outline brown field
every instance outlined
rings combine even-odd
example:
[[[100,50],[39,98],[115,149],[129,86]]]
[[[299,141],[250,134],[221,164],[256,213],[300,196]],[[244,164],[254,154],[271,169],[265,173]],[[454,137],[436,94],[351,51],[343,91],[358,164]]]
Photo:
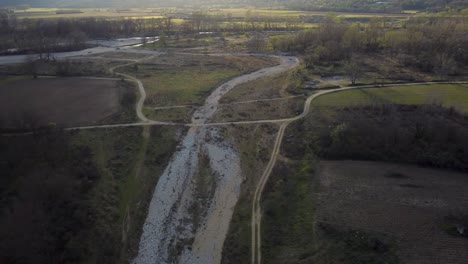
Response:
[[[0,82],[0,92],[2,95],[0,98],[0,121],[4,121],[0,126],[4,128],[15,128],[33,126],[43,126],[51,123],[55,123],[61,126],[71,126],[93,124],[117,112],[119,108],[119,87],[116,81],[78,78],[44,78],[35,80],[28,79],[18,80],[10,82]]]
[[[402,263],[446,263],[457,264],[466,263],[468,256],[468,238],[448,234],[446,217],[451,214],[468,211],[468,175],[447,171],[422,168],[408,165],[374,162],[352,161],[322,161],[320,165],[319,176],[320,183],[317,195],[317,202],[316,221],[357,230],[364,230],[382,233],[392,236],[398,241],[398,251]]]

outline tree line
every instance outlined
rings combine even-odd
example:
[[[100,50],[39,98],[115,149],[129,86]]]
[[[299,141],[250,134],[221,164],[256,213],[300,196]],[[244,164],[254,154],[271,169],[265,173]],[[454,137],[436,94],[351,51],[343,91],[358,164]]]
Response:
[[[459,113],[453,108],[446,108],[436,104],[420,105],[376,104],[338,108],[317,108],[310,120],[299,122],[295,127],[294,138],[289,139],[296,144],[286,144],[285,149],[293,158],[300,157],[306,152],[311,150],[316,155],[325,159],[352,159],[399,162],[417,164],[425,166],[463,171],[468,171],[468,155],[465,150],[468,146],[468,141],[464,135],[468,133],[467,124],[467,116]]]
[[[0,53],[47,53],[53,51],[64,51],[81,49],[87,46],[89,39],[103,39],[119,37],[168,35],[183,34],[192,34],[200,32],[237,32],[271,30],[296,30],[300,28],[300,21],[294,17],[281,18],[270,16],[261,16],[249,10],[244,18],[234,17],[230,14],[211,14],[201,11],[196,11],[191,14],[166,14],[161,17],[147,18],[78,18],[70,19],[66,18],[54,19],[18,19],[10,12],[3,10],[0,14],[0,37],[6,41],[0,42]],[[182,20],[175,23],[175,19]]]
[[[340,23],[336,17],[329,16],[315,29],[300,32],[291,38],[276,38],[271,41],[275,50],[299,53],[304,55],[306,66],[311,67],[315,65],[326,65],[350,60],[363,53],[380,53],[399,60],[403,65],[415,67],[426,72],[433,72],[441,76],[456,74],[459,67],[468,65],[468,31],[466,18],[460,17],[432,17],[412,18],[405,22],[400,29],[389,27],[383,19],[372,19],[369,24],[352,23],[354,24]]]

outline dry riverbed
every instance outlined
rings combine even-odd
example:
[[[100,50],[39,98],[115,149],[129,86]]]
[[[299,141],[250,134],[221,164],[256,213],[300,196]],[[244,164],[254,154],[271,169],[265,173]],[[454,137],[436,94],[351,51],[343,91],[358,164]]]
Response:
[[[224,242],[236,203],[239,198],[240,188],[242,182],[240,157],[232,142],[224,137],[223,129],[215,128],[191,127],[157,184],[144,227],[140,243],[139,252],[134,262],[139,264],[154,263],[220,263]],[[281,65],[264,69],[232,79],[218,87],[213,92],[206,100],[204,105],[196,110],[192,117],[192,123],[202,124],[208,122],[214,115],[218,109],[219,100],[227,93],[238,85],[263,77],[276,75],[294,68],[299,63],[295,57],[280,57]],[[212,185],[209,196],[201,196],[198,182],[202,179],[208,180]]]

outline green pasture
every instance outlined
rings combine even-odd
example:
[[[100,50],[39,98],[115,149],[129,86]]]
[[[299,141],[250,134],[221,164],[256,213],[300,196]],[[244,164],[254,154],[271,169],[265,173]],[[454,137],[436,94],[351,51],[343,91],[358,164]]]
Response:
[[[368,88],[349,90],[328,94],[317,98],[313,103],[314,106],[344,106],[363,105],[385,103],[410,104],[418,105],[435,103],[448,107],[452,107],[464,113],[468,113],[468,84],[432,84],[430,85],[421,85],[399,86],[388,87]]]

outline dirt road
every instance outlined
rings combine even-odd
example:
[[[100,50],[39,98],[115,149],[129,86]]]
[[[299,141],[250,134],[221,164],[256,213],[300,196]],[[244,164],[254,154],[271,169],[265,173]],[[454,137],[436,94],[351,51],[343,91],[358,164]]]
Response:
[[[193,115],[191,127],[157,184],[144,227],[139,249],[139,253],[134,262],[139,264],[154,263],[220,263],[224,240],[227,233],[234,208],[240,193],[240,187],[242,180],[240,170],[240,159],[232,143],[224,138],[220,129],[206,125],[216,112],[221,97],[240,84],[260,78],[275,75],[291,69],[298,65],[298,60],[293,57],[280,57],[281,65],[264,69],[235,78],[217,87],[205,101],[205,105],[197,109]],[[190,214],[194,202],[198,202],[195,183],[199,174],[200,164],[200,155],[206,156],[209,162],[209,169],[215,179],[215,186],[211,200],[201,205],[199,215],[201,219],[196,226]],[[142,124],[153,124],[150,122]]]
[[[306,100],[302,114],[294,117],[282,119],[216,123],[208,123],[216,111],[221,97],[238,85],[263,77],[276,75],[293,68],[299,64],[297,58],[291,57],[280,57],[281,61],[280,65],[238,77],[218,87],[207,99],[204,105],[196,110],[190,124],[151,121],[143,115],[142,110],[146,94],[143,86],[139,80],[131,76],[121,73],[117,74],[137,82],[141,96],[136,108],[138,116],[143,122],[137,123],[69,128],[65,130],[75,130],[122,127],[159,125],[178,125],[191,127],[159,181],[149,208],[149,213],[143,229],[138,257],[133,261],[138,264],[175,262],[182,263],[219,263],[222,247],[232,214],[233,207],[237,201],[240,184],[238,180],[240,167],[239,158],[235,152],[232,145],[220,136],[220,131],[214,127],[220,126],[240,124],[281,123],[270,160],[261,177],[255,192],[252,207],[252,263],[261,263],[261,210],[260,203],[262,193],[277,159],[285,130],[290,123],[304,117],[309,113],[312,101],[320,96],[345,90],[377,87],[434,84],[429,82],[391,85],[348,87],[332,90],[324,90],[312,95]],[[205,153],[209,158],[211,170],[218,176],[214,199],[203,208],[206,215],[203,220],[202,228],[194,227],[188,218],[190,208],[195,198],[194,193],[193,178],[199,168],[199,153]],[[206,136],[218,138],[218,141],[210,141]],[[113,68],[123,67],[137,62],[133,62]],[[190,246],[185,241],[194,241]],[[462,84],[467,82],[450,82]]]
[[[324,90],[312,95],[306,100],[302,114],[292,118],[273,120],[276,122],[282,122],[275,142],[270,160],[261,177],[257,186],[252,204],[251,235],[252,246],[251,249],[251,264],[261,264],[261,205],[260,207],[261,198],[264,188],[271,174],[272,170],[275,165],[280,149],[285,130],[290,123],[298,120],[306,116],[310,112],[311,102],[315,99],[323,95],[353,89],[380,87],[385,87],[381,85],[377,86],[368,85],[370,86],[350,87],[346,87],[333,90]],[[413,82],[408,84],[390,85],[393,86],[404,86],[415,85]],[[424,83],[418,83],[419,85],[430,84],[435,84],[431,82]],[[468,82],[452,82],[450,83],[463,84]]]

